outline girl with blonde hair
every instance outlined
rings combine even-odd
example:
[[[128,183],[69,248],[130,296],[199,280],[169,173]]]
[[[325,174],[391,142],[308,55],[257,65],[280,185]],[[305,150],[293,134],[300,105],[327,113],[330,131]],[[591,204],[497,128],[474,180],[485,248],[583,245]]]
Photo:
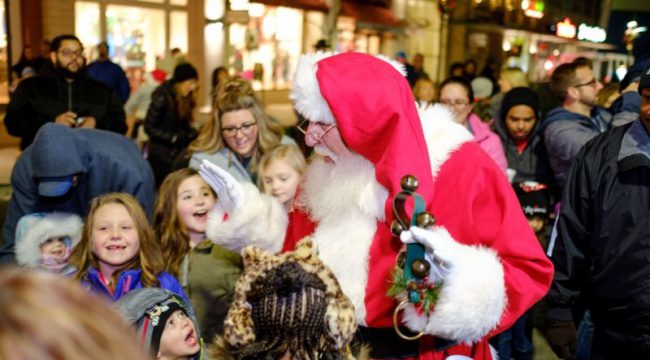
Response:
[[[232,300],[235,283],[241,273],[241,259],[238,254],[213,243],[207,239],[205,235],[208,212],[215,204],[216,197],[213,191],[198,174],[197,170],[186,168],[170,173],[162,183],[154,213],[154,228],[162,249],[165,270],[179,278],[183,288],[195,310],[198,324],[206,339],[210,339],[216,334],[221,333],[227,310]]]
[[[198,170],[202,161],[207,160],[224,169],[240,181],[256,182],[259,160],[263,155],[282,143],[294,142],[290,138],[283,136],[281,127],[271,122],[265,114],[250,85],[247,81],[241,78],[229,78],[219,83],[214,101],[215,115],[214,121],[207,123],[201,130],[197,139],[190,144],[187,152],[191,154],[190,167]]]
[[[290,212],[293,208],[293,202],[296,191],[307,166],[307,163],[301,151],[296,145],[290,144],[285,144],[278,147],[263,156],[260,162],[260,175],[258,181],[261,191],[274,197],[283,204],[286,210]]]
[[[142,207],[133,196],[123,193],[110,193],[93,199],[90,210],[83,229],[82,238],[70,256],[70,263],[78,269],[73,277],[92,292],[101,294],[114,301],[119,299],[130,290],[143,287],[158,287],[170,290],[186,298],[181,286],[173,276],[163,270],[164,266],[160,249],[154,239],[154,234]]]

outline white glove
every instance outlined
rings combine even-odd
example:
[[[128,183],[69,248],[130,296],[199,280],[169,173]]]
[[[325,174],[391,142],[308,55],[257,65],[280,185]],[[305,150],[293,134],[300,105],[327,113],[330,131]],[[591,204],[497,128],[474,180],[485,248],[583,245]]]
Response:
[[[414,243],[419,243],[425,246],[425,258],[431,265],[429,277],[429,282],[438,282],[444,279],[453,268],[455,256],[458,252],[458,245],[453,239],[446,229],[442,227],[434,227],[430,229],[423,229],[412,225],[408,231],[403,231],[400,236],[400,240],[405,244]]]
[[[239,181],[234,178],[230,173],[207,160],[203,160],[200,166],[199,174],[217,194],[218,198],[217,205],[221,206],[225,212],[231,214],[238,209],[242,207],[245,201],[244,191],[242,186]]]

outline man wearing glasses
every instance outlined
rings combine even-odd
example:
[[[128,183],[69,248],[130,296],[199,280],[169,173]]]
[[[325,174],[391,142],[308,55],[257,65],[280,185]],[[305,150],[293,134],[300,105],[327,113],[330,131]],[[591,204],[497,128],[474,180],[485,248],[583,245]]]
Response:
[[[637,83],[633,83],[622,91],[623,101],[622,111],[614,115],[603,108],[596,106],[596,97],[602,86],[596,77],[588,62],[580,59],[571,63],[562,64],[556,68],[551,77],[551,89],[561,105],[548,113],[542,125],[550,163],[560,189],[564,186],[569,168],[579,149],[588,141],[597,135],[607,130],[612,126],[631,121],[638,117],[640,99],[636,89]]]
[[[9,103],[4,121],[8,133],[21,138],[21,149],[24,149],[31,144],[40,127],[46,123],[53,122],[69,127],[94,128],[113,131],[124,135],[127,128],[122,103],[117,93],[99,82],[91,79],[87,76],[86,65],[81,42],[75,35],[60,35],[52,40],[50,56],[53,64],[52,74],[33,77],[21,82]]]

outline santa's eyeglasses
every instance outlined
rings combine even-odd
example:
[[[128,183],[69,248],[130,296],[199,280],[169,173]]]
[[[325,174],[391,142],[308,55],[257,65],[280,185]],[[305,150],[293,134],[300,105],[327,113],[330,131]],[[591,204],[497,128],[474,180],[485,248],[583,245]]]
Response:
[[[308,119],[304,119],[304,120],[300,122],[297,126],[297,128],[300,132],[306,136],[310,136],[317,142],[321,142],[326,134],[336,126],[336,124],[332,124],[328,126],[320,132],[307,131],[310,123]],[[320,128],[328,124],[319,123],[315,122],[314,124],[319,125]]]

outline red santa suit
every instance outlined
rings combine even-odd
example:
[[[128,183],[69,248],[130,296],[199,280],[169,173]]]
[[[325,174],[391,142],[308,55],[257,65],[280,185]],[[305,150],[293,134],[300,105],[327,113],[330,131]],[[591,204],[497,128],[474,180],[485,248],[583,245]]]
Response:
[[[453,121],[450,113],[439,106],[418,109],[406,80],[393,63],[366,54],[348,53],[331,56],[320,53],[303,56],[299,62],[291,95],[297,111],[311,121],[335,124],[344,142],[356,155],[330,163],[316,159],[307,169],[290,221],[284,216],[281,205],[248,184],[243,185],[247,205],[233,212],[226,221],[218,210],[209,215],[207,236],[222,245],[236,250],[253,243],[272,251],[288,250],[304,236],[312,235],[321,259],[333,270],[345,294],[353,301],[358,324],[371,328],[391,328],[396,301],[386,295],[397,256],[403,244],[389,231],[393,218],[392,201],[401,188],[400,179],[406,174],[415,175],[419,181],[418,193],[425,199],[428,211],[435,215],[436,223],[432,236],[439,240],[440,250],[452,254],[451,269],[446,276],[434,311],[428,317],[407,306],[402,319],[403,325],[417,332],[422,331],[430,335],[420,339],[419,359],[442,359],[451,354],[461,354],[477,359],[491,359],[487,338],[507,328],[546,293],[552,279],[553,269],[524,217],[514,192],[500,169],[472,140],[471,134]],[[443,351],[433,351],[437,341],[433,336],[461,343]]]

